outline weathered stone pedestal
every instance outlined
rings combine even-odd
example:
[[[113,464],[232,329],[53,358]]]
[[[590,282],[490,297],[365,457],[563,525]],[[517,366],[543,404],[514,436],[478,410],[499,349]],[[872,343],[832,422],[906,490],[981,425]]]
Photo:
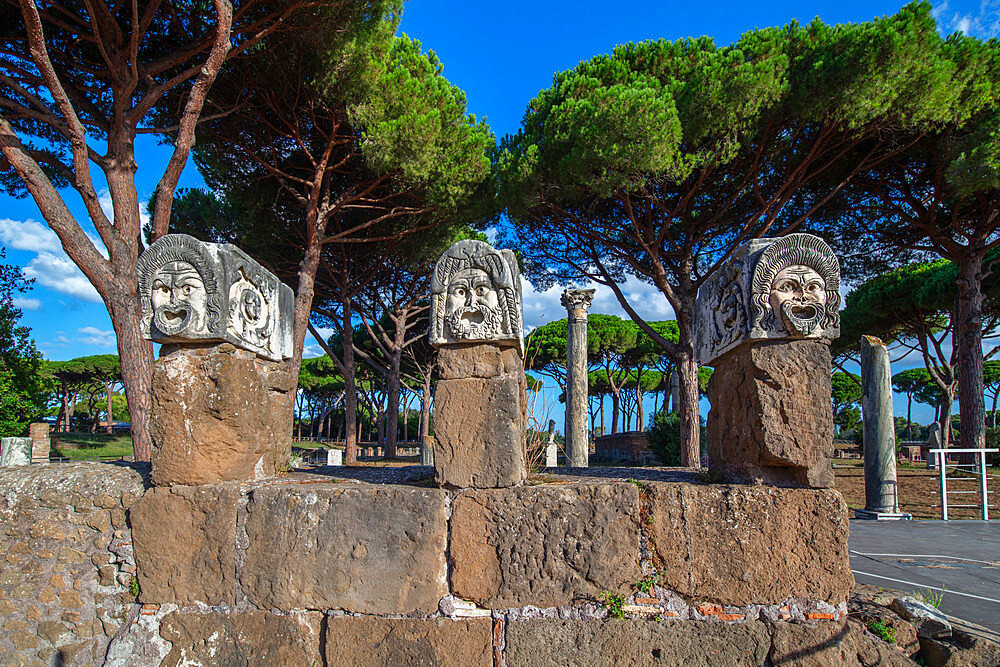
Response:
[[[831,362],[828,342],[820,340],[768,341],[749,343],[739,350],[716,360],[714,373],[708,388],[708,397],[712,406],[708,419],[710,468],[728,482],[754,483],[758,481],[779,486],[795,486],[826,488],[835,486],[831,462],[833,434],[832,410],[829,398],[831,391]]]
[[[913,518],[910,514],[899,512],[897,486],[895,432],[892,404],[892,382],[888,351],[880,339],[870,336],[863,336],[861,342],[862,409],[864,436],[864,459],[866,506],[863,510],[855,510],[855,518],[875,520],[904,520]]]
[[[525,440],[526,382],[523,368],[522,307],[520,276],[517,261],[512,251],[496,249],[482,241],[467,239],[453,244],[437,261],[432,278],[429,341],[438,351],[439,378],[435,388],[433,413],[435,437],[433,460],[436,483],[449,488],[499,488],[519,485],[526,479]]]
[[[257,358],[253,353],[237,349],[230,343],[197,346],[164,345],[154,368],[151,431],[154,447],[152,459],[152,480],[156,485],[205,484],[213,482],[254,479],[272,475],[287,468],[291,448],[292,410],[296,380],[285,371],[283,364]]]
[[[712,406],[708,419],[709,466],[723,481],[821,488],[834,487],[832,467],[833,435],[830,341],[839,336],[839,265],[836,257],[824,240],[808,234],[791,234],[783,237],[752,240],[737,250],[729,261],[718,268],[699,289],[696,352],[700,363],[715,367],[707,393]]]
[[[477,344],[443,347],[437,352],[441,377],[436,386],[434,412],[435,446],[433,461],[437,483],[450,487],[496,488],[520,485],[527,476],[523,450],[525,383],[522,362],[519,349],[495,344]]]

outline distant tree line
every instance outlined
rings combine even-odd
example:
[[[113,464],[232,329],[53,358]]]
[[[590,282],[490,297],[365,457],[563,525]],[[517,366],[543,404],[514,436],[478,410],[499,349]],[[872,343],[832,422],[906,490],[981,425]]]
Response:
[[[0,182],[13,194],[30,194],[69,255],[93,284],[108,308],[116,333],[137,458],[147,458],[152,348],[140,335],[134,264],[141,250],[134,142],[139,133],[168,138],[173,151],[152,200],[150,240],[172,230],[239,245],[295,289],[293,373],[298,374],[307,335],[315,337],[343,380],[342,410],[348,462],[355,460],[359,409],[377,422],[388,451],[393,451],[403,397],[420,395],[422,430],[428,431],[433,356],[417,350],[429,265],[445,246],[473,230],[498,225],[501,245],[518,248],[526,276],[538,287],[592,281],[609,287],[639,332],[611,324],[590,362],[594,389],[611,396],[611,431],[644,422],[642,394],[663,394],[663,374],[677,377],[681,463],[700,465],[700,373],[693,349],[696,295],[708,276],[749,239],[807,230],[823,235],[837,248],[848,282],[856,285],[903,266],[883,287],[902,290],[906,272],[931,271],[938,291],[910,313],[897,308],[885,337],[918,351],[939,394],[938,417],[944,421],[960,396],[962,447],[982,447],[985,435],[983,336],[993,328],[990,293],[1000,235],[1000,43],[957,34],[942,37],[927,1],[908,4],[896,14],[861,23],[827,25],[821,21],[750,30],[729,46],[717,46],[709,37],[624,44],[554,76],[552,85],[528,103],[520,130],[497,142],[487,125],[467,112],[464,94],[444,79],[441,62],[411,39],[395,35],[402,4],[391,0],[367,3],[239,0],[191,6],[161,1],[122,12],[106,2],[4,5],[1,11],[12,34],[0,59],[9,94],[0,103]],[[624,285],[631,277],[655,286],[676,315],[670,328],[641,318]],[[68,186],[79,192],[108,255],[104,257],[62,200]],[[878,324],[859,294],[843,328],[846,345]],[[177,178],[191,154],[209,189],[176,193]],[[104,173],[114,205],[113,220],[103,213],[90,174],[91,164]],[[541,348],[532,364],[547,363]]]

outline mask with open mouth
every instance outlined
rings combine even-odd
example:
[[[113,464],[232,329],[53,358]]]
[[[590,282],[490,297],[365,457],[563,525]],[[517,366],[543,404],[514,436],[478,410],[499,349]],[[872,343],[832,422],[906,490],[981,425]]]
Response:
[[[447,316],[446,321],[452,336],[455,340],[488,340],[494,338],[499,334],[501,326],[501,314],[499,308],[492,308],[480,305],[458,307]]]
[[[821,275],[811,268],[803,265],[795,265],[784,268],[777,273],[772,283],[772,288],[769,301],[781,320],[788,333],[794,336],[809,336],[820,330],[825,315],[826,299],[825,282]]]
[[[184,333],[200,333],[205,326],[207,302],[207,293],[203,279],[193,264],[181,261],[169,262],[159,269],[153,281],[152,290],[153,324],[159,331],[168,336],[174,336]]]

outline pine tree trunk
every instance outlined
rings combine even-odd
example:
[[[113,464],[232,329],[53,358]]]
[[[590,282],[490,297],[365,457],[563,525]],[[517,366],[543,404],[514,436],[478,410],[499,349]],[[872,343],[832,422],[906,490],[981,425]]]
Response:
[[[420,430],[420,437],[421,447],[427,447],[429,435],[431,394],[431,374],[429,371],[423,382],[421,397]]]
[[[992,427],[996,429],[997,404],[998,400],[998,396],[1000,396],[1000,388],[997,392],[996,390],[993,395],[992,408]]]
[[[617,434],[618,416],[620,409],[620,394],[619,390],[612,389],[612,407],[611,430],[611,434]]]
[[[343,354],[345,393],[344,401],[345,443],[345,463],[354,465],[357,461],[357,389],[355,379],[355,365],[353,343],[353,333],[351,317],[352,301],[349,297],[343,299],[342,328]]]
[[[385,454],[387,458],[397,458],[397,448],[400,386],[401,382],[400,373],[402,349],[401,346],[391,352],[389,360],[388,376],[386,384],[385,443]]]
[[[119,354],[122,382],[129,408],[131,437],[133,443],[134,461],[149,461],[152,450],[150,434],[150,419],[152,404],[151,389],[154,360],[151,342],[143,337],[140,328],[140,311],[136,291],[138,286],[130,286],[130,292],[106,302],[117,338],[117,346]],[[136,282],[133,271],[132,282]]]
[[[983,252],[970,250],[957,259],[956,266],[958,270],[956,302],[953,337],[957,352],[956,369],[960,401],[961,430],[959,435],[961,448],[973,449],[985,447],[985,410],[983,390],[982,322],[983,318],[982,268]]]
[[[694,357],[693,338],[692,306],[687,309],[681,309],[677,314],[677,322],[679,330],[678,354],[675,363],[679,381],[679,405],[673,408],[680,413],[679,425],[681,445],[681,466],[695,468],[701,467],[700,454],[700,425],[699,402],[698,367]]]

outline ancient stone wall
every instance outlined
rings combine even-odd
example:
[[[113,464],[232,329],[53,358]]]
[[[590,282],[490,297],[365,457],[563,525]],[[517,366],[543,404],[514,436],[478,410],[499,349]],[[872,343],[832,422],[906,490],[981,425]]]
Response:
[[[124,630],[139,611],[132,590],[135,570],[128,519],[129,507],[144,493],[143,475],[125,466],[82,464],[36,465],[0,470],[0,589],[0,655],[5,665],[69,665],[102,664],[111,638]]]
[[[444,490],[428,486],[430,479],[419,467],[380,484],[300,472],[273,480],[148,488],[131,469],[99,464],[73,464],[0,471],[0,510],[3,514],[0,649],[18,664],[53,664],[57,651],[63,664],[184,665],[514,665],[559,664],[723,664],[727,665],[796,664],[795,655],[825,656],[826,664],[856,665],[884,650],[847,621],[846,599],[853,582],[847,559],[847,508],[836,491],[700,483],[680,473],[670,473],[670,481],[625,481],[551,475],[519,488]],[[137,605],[128,592],[134,565],[141,591]],[[881,664],[895,664],[890,650]]]

